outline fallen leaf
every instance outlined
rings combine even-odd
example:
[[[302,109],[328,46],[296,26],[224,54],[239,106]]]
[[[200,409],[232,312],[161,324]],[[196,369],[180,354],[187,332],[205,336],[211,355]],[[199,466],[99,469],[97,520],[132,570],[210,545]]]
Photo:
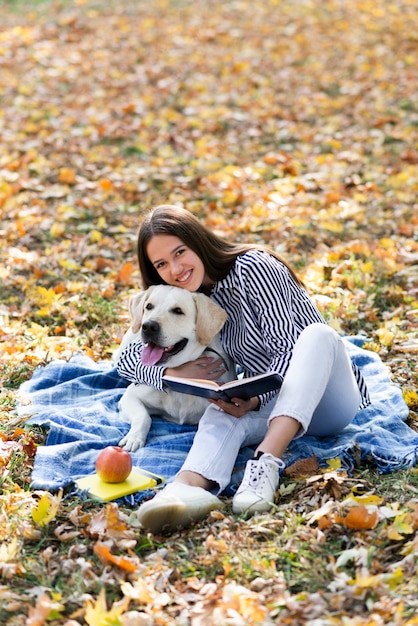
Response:
[[[119,284],[126,285],[131,284],[132,277],[132,273],[133,273],[135,269],[134,265],[130,262],[126,262],[122,267],[117,274],[116,281]]]
[[[106,594],[105,589],[102,588],[96,600],[87,599],[84,618],[89,626],[109,626],[113,625],[117,626],[120,622],[119,619],[129,605],[129,599],[125,598],[119,603],[114,603],[110,609],[107,609]]]
[[[35,607],[30,607],[28,618],[26,622],[26,626],[43,626],[48,621],[59,619],[65,606],[45,594],[43,594],[37,599]]]
[[[38,505],[32,509],[32,520],[39,526],[45,526],[56,517],[62,497],[62,488],[56,496],[55,496],[47,492],[44,493],[39,500]]]
[[[101,542],[97,542],[94,546],[94,553],[98,556],[102,563],[107,564],[109,563],[118,567],[128,572],[134,572],[138,567],[139,562],[125,557],[113,555],[110,550],[109,546]]]
[[[291,465],[285,468],[284,473],[285,476],[291,478],[298,478],[311,475],[317,473],[319,468],[319,464],[316,455],[308,458],[302,459],[297,461]]]
[[[342,524],[349,528],[357,530],[366,530],[374,528],[377,525],[379,518],[377,511],[375,510],[370,513],[365,505],[352,506],[346,516],[335,516],[335,522]]]

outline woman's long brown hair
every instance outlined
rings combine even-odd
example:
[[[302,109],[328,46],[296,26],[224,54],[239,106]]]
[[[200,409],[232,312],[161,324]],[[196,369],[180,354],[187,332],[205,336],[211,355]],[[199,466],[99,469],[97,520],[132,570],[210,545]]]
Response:
[[[287,267],[296,283],[302,286],[304,285],[292,269],[282,258],[269,248],[258,244],[244,244],[236,242],[230,242],[216,235],[199,221],[197,217],[187,210],[173,205],[159,205],[147,214],[139,229],[137,249],[139,265],[144,289],[156,284],[165,284],[148,258],[147,246],[153,236],[158,235],[168,235],[178,237],[184,244],[198,255],[204,266],[206,274],[211,281],[217,282],[225,278],[234,264],[237,257],[252,249],[264,250],[276,258]]]

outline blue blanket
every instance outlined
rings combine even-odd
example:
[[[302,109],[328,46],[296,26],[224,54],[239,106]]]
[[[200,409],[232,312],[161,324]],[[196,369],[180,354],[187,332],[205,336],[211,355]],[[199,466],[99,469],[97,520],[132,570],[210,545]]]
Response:
[[[85,355],[75,355],[69,362],[57,361],[36,369],[32,378],[21,386],[21,399],[18,409],[21,416],[30,416],[26,423],[48,428],[47,444],[38,448],[32,474],[32,488],[53,491],[63,487],[73,489],[75,479],[93,472],[96,457],[101,449],[109,445],[116,445],[130,427],[118,418],[117,404],[128,383],[118,375],[111,362],[95,362]],[[358,412],[352,424],[337,436],[320,438],[305,436],[291,443],[284,459],[288,465],[297,460],[315,455],[322,465],[327,459],[339,457],[344,467],[351,469],[360,461],[373,462],[382,473],[416,465],[418,449],[418,433],[405,425],[408,409],[399,386],[391,382],[387,368],[376,353],[362,349],[364,337],[345,338],[353,360],[360,368],[367,382],[372,401],[370,406]],[[179,470],[192,442],[195,430],[194,426],[179,426],[154,417],[146,447],[132,454],[134,465],[161,475],[169,481]],[[246,448],[241,451],[231,483],[225,493],[230,496],[240,482],[246,460],[252,456],[253,450]],[[137,503],[152,494],[146,491],[124,498],[125,503]]]

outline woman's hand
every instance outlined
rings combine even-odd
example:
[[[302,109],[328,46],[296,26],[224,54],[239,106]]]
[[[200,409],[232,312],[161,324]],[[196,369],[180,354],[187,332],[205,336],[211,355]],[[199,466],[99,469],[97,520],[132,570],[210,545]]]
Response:
[[[260,403],[259,397],[255,396],[247,400],[244,400],[240,398],[232,398],[230,402],[223,400],[214,400],[210,399],[209,402],[216,405],[225,412],[237,418],[244,416],[245,414],[258,408]]]
[[[223,360],[221,358],[217,359],[205,355],[194,360],[178,366],[165,369],[164,374],[177,377],[184,378],[202,379],[216,381],[226,372]]]

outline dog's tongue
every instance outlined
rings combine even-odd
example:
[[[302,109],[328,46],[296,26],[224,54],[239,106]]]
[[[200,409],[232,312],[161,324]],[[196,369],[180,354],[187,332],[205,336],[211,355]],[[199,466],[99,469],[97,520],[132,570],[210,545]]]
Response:
[[[151,343],[144,345],[141,356],[141,361],[143,365],[151,366],[157,364],[160,360],[164,352],[163,348]]]

